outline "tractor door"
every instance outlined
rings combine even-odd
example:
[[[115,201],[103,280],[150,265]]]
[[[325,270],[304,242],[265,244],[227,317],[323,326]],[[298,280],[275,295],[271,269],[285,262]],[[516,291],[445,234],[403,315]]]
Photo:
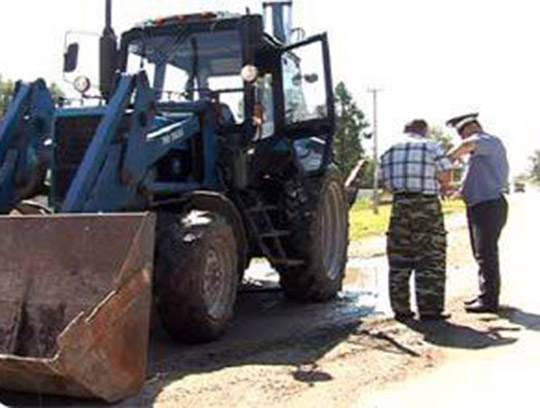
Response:
[[[282,108],[280,120],[284,135],[293,140],[293,145],[300,163],[306,172],[310,174],[323,172],[330,163],[332,156],[331,152],[335,125],[335,116],[332,79],[329,48],[326,33],[305,40],[287,47],[281,51],[281,72],[282,82],[280,100]]]

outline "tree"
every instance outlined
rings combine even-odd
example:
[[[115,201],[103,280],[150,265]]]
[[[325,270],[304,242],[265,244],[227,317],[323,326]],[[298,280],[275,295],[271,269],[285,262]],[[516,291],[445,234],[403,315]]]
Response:
[[[533,154],[534,155],[529,158],[531,165],[529,172],[531,179],[535,182],[540,182],[540,150],[536,150]]]
[[[453,147],[452,137],[442,129],[440,127],[434,126],[435,127],[430,127],[429,132],[427,136],[428,139],[438,142],[444,151],[447,152]]]
[[[373,159],[369,158],[366,165],[364,170],[362,176],[361,175],[360,187],[364,189],[369,189],[373,188],[374,182],[375,163]]]
[[[13,93],[14,85],[13,81],[9,80],[3,80],[3,78],[0,74],[0,118],[4,115]]]
[[[63,100],[64,100],[66,96],[65,93],[57,83],[53,81],[50,86],[49,89],[51,93],[52,98],[55,103],[55,105],[63,104]]]
[[[3,80],[3,78],[0,74],[0,118],[4,115],[10,102],[13,95],[15,84],[12,80]],[[65,94],[58,84],[52,82],[49,88],[53,101],[57,104],[61,99],[65,98]]]
[[[365,119],[365,115],[358,107],[352,96],[342,81],[335,88],[336,128],[334,140],[334,158],[338,166],[346,177],[354,167],[359,159],[363,156],[364,152],[361,141],[366,135],[364,131],[369,125]]]

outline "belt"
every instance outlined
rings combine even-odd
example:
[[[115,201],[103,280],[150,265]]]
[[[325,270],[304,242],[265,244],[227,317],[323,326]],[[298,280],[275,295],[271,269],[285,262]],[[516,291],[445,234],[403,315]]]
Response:
[[[419,192],[397,192],[392,195],[396,198],[436,198],[437,196],[438,195],[432,194],[426,194]]]

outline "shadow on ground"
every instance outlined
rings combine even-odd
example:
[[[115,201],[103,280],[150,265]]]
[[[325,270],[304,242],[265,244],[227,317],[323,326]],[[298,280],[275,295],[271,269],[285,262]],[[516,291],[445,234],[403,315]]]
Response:
[[[507,320],[511,323],[519,325],[529,330],[540,331],[540,315],[535,314],[523,311],[522,309],[507,306],[503,306],[498,313],[499,317]]]
[[[122,407],[141,406],[151,406],[164,387],[189,375],[218,371],[223,368],[250,365],[285,365],[294,367],[291,374],[295,380],[308,383],[332,381],[331,376],[317,369],[315,362],[359,329],[362,317],[373,313],[373,309],[360,306],[346,297],[324,304],[298,304],[286,300],[281,292],[272,288],[268,290],[247,291],[239,294],[234,320],[224,338],[217,342],[194,346],[178,344],[171,340],[158,324],[154,325],[151,336],[147,381],[140,394],[117,405]],[[85,401],[78,399],[30,394],[11,393],[0,391],[0,405],[15,406],[108,406],[99,401]]]
[[[482,349],[492,347],[508,345],[517,342],[516,338],[503,336],[503,332],[512,332],[519,331],[519,328],[507,328],[503,327],[489,328],[485,330],[476,329],[471,327],[459,325],[448,321],[440,322],[421,322],[412,320],[405,323],[408,327],[424,336],[424,340],[429,343],[440,347],[470,349]]]

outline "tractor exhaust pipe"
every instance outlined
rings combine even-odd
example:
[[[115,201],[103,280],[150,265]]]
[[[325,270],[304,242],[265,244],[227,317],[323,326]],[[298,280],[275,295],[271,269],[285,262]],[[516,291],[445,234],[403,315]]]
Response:
[[[105,30],[108,31],[113,31],[112,26],[112,1],[110,0],[106,0],[106,15]]]
[[[263,2],[264,21],[265,27],[270,28],[272,33],[277,39],[286,44],[290,44],[293,30],[292,14],[293,4],[293,0],[272,0]]]
[[[117,67],[117,38],[112,27],[112,0],[106,0],[105,7],[105,26],[100,41],[100,91],[103,97],[108,100],[113,93],[115,76]]]

